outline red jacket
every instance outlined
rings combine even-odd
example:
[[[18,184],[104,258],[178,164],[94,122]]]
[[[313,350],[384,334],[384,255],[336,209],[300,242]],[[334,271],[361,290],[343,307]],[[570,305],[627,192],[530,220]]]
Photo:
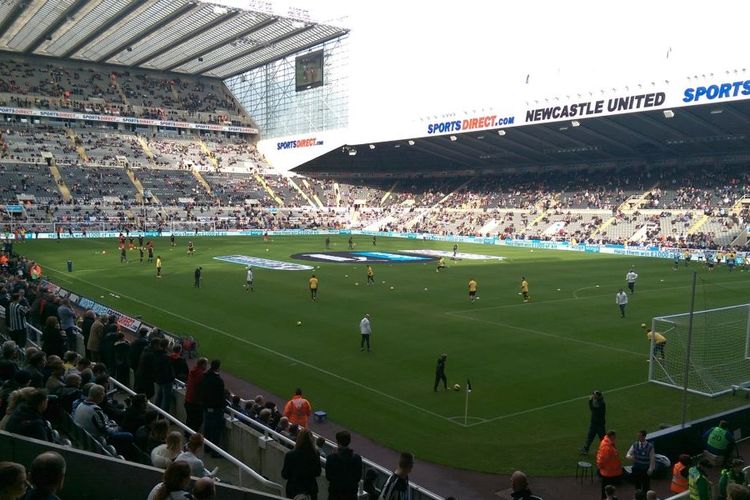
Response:
[[[602,477],[616,477],[621,476],[623,472],[622,465],[619,455],[614,442],[609,437],[605,435],[599,446],[596,457],[596,464]]]
[[[206,372],[197,366],[194,366],[188,373],[185,397],[186,402],[194,404],[202,404],[198,395],[198,388]]]

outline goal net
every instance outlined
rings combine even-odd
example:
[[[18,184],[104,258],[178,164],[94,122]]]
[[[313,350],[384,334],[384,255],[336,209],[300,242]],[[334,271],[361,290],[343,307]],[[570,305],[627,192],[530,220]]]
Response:
[[[714,397],[730,391],[737,386],[750,387],[750,304],[694,311],[692,336],[689,336],[689,313],[658,317],[652,320],[651,330],[663,336],[667,340],[662,349],[658,346],[659,335],[653,335],[651,341],[651,360],[649,364],[649,381],[675,388],[684,389],[687,377],[687,390],[697,394]]]

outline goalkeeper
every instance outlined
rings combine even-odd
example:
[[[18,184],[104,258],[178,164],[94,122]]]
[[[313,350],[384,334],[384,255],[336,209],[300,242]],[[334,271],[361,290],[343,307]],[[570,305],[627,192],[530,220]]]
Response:
[[[649,341],[654,341],[654,345],[651,357],[655,359],[657,354],[659,354],[660,360],[664,361],[665,357],[665,348],[667,340],[661,333],[651,330],[646,324],[642,322],[641,327],[644,331]]]

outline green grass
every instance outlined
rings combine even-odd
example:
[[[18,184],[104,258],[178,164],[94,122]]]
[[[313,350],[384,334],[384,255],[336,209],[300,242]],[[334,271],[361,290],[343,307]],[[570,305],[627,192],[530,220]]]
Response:
[[[671,270],[671,261],[463,244],[460,251],[505,256],[507,261],[451,262],[449,270],[436,274],[434,264],[375,264],[377,286],[367,288],[364,265],[320,264],[320,300],[313,304],[307,291],[308,272],[255,269],[256,293],[244,293],[244,267],[211,259],[216,255],[242,254],[289,261],[292,253],[323,250],[323,237],[275,237],[268,245],[259,238],[196,239],[196,255],[190,259],[185,253],[186,238],[178,239],[178,248],[170,251],[167,237],[156,241],[156,252],[164,258],[163,280],[156,280],[153,266],[137,262],[137,251],[129,254],[135,262],[120,265],[115,240],[34,241],[18,246],[17,250],[41,263],[49,277],[63,286],[176,333],[197,336],[202,354],[222,359],[224,369],[284,397],[300,385],[315,408],[327,410],[329,418],[391,448],[412,450],[418,458],[467,469],[503,473],[519,468],[536,475],[569,475],[588,425],[587,395],[594,389],[603,390],[608,406],[608,425],[628,437],[640,428],[653,429],[663,423],[679,423],[681,392],[646,383],[649,345],[638,325],[657,316],[689,310],[690,272]],[[698,292],[698,309],[746,302],[750,273],[720,271],[700,274],[707,281]],[[441,352],[448,353],[447,372],[450,384],[472,381],[468,426],[463,425],[465,392],[432,392],[435,361]],[[641,274],[625,318],[620,320],[614,296],[631,264]],[[745,402],[728,396],[713,399],[690,396],[688,416],[692,419]],[[435,248],[449,250],[449,243],[379,238],[378,250]],[[360,353],[358,323],[364,312],[372,314],[373,353]],[[533,303],[522,304],[518,291],[521,274],[528,278]],[[466,288],[469,278],[478,279],[480,301],[469,304]],[[193,289],[191,275],[198,264],[204,267],[203,288]],[[333,239],[333,251],[346,249],[344,236]],[[63,272],[67,258],[74,260],[74,273]],[[370,249],[369,239],[361,237],[361,248]]]

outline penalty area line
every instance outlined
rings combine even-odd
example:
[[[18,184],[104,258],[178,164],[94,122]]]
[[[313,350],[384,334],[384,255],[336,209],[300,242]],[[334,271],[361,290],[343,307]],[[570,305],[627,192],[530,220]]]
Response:
[[[157,306],[144,302],[138,299],[81,278],[73,278],[81,282],[108,292],[116,293],[122,297],[147,307],[157,310],[181,320],[189,322],[201,327],[215,332],[226,337],[251,346],[289,361],[306,367],[341,381],[399,403],[432,416],[459,426],[463,427],[464,425],[444,416],[361,383],[298,359],[270,348],[253,342],[216,328],[175,313]],[[48,269],[58,274],[63,274],[62,271],[47,266]]]
[[[586,395],[540,406],[503,415],[488,419],[482,419],[482,421],[474,423],[468,423],[465,427],[472,427],[484,424],[506,419],[524,415],[571,403],[574,402],[584,400],[590,397],[590,393]],[[608,394],[633,388],[648,384],[648,382],[646,381],[620,387],[613,389],[602,391]]]
[[[646,353],[632,351],[594,342],[573,338],[528,328],[516,326],[504,323],[472,317],[455,313],[447,312],[443,314],[467,320],[495,325],[528,333],[539,336],[552,338],[599,348],[641,357],[648,354]]]

